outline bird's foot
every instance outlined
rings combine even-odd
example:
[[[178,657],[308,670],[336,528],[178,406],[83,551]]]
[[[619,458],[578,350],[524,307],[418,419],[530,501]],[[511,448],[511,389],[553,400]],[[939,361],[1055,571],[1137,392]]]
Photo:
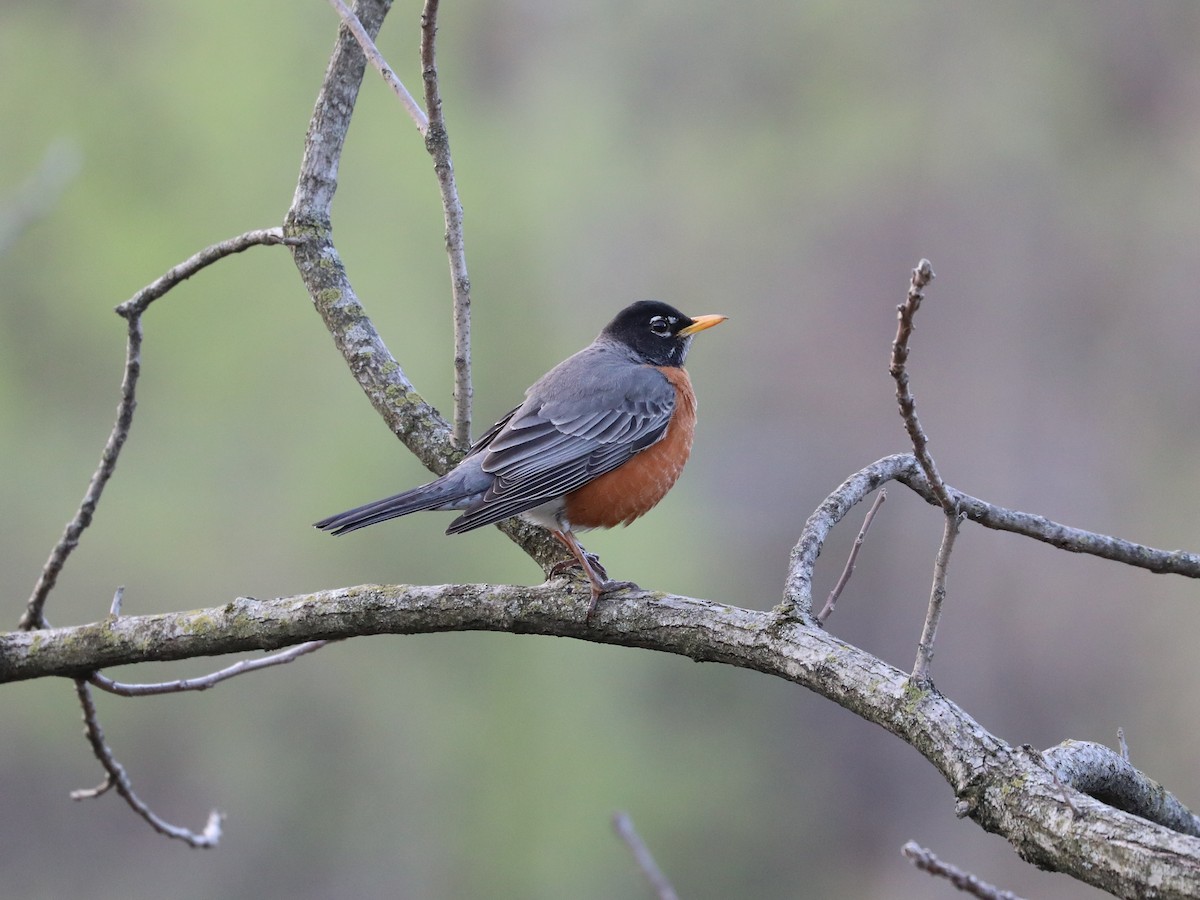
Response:
[[[599,598],[603,595],[622,590],[641,590],[635,582],[625,581],[609,580],[605,577],[601,583],[592,582],[591,600],[586,615],[586,620],[590,623],[594,616]]]
[[[607,581],[608,577],[606,569],[601,563],[597,554],[584,550],[583,553],[587,562],[587,566],[575,559],[565,560],[553,565],[549,573],[550,577],[555,577],[562,574],[571,569],[581,568],[587,574],[589,569],[603,581]]]

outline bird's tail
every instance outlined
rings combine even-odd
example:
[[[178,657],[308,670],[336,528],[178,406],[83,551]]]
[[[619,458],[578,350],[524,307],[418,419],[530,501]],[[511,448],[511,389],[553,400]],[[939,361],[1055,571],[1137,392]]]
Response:
[[[414,489],[355,508],[321,520],[315,523],[316,528],[338,535],[419,511],[435,509],[463,509],[476,491],[461,478],[454,478],[452,473],[446,477]]]

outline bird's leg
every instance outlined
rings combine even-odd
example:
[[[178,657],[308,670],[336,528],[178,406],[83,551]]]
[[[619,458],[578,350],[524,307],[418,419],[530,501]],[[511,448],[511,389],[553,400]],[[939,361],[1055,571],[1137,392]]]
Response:
[[[599,597],[604,593],[623,588],[637,588],[632,582],[621,582],[610,580],[605,569],[600,563],[597,556],[585,550],[578,542],[570,531],[556,531],[551,532],[570,551],[576,562],[583,570],[591,585],[591,599],[586,618],[590,621],[594,614]],[[558,570],[557,566],[552,569],[552,575]]]

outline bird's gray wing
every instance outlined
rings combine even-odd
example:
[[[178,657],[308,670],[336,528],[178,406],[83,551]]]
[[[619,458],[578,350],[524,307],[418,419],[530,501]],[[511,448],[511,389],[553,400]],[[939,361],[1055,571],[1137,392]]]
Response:
[[[593,345],[560,364],[531,387],[525,400],[491,436],[486,448],[480,447],[483,470],[494,477],[491,487],[449,526],[448,533],[462,532],[514,516],[579,488],[615,468],[660,439],[668,427],[676,402],[675,390],[664,374],[652,366],[634,363],[617,351]]]

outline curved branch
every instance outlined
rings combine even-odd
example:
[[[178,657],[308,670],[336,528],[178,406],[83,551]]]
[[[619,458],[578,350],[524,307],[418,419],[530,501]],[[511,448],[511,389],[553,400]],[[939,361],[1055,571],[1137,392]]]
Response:
[[[207,247],[170,269],[116,308],[116,312],[127,320],[127,349],[117,414],[111,433],[102,451],[101,458],[75,515],[67,525],[61,538],[52,549],[29,599],[19,624],[22,629],[45,628],[44,606],[63,567],[91,522],[105,487],[112,475],[131,427],[136,406],[136,388],[141,369],[142,317],[150,304],[204,268],[228,256],[259,245],[274,245],[288,242],[279,227],[251,231]]]
[[[294,239],[293,257],[308,293],[363,392],[392,431],[427,469],[440,476],[461,459],[463,451],[454,441],[450,423],[422,397],[388,349],[355,293],[332,239],[331,211],[342,150],[366,65],[362,50],[347,28],[341,28],[311,119],[293,203],[285,220],[284,232]],[[511,521],[498,526],[547,572],[553,565],[571,558],[547,531],[519,521]],[[356,6],[359,20],[369,37],[377,35],[390,4],[389,0],[364,0]]]
[[[907,486],[932,505],[942,508],[942,503],[912,454],[905,453],[884,457],[852,475],[823,501],[806,522],[799,540],[791,552],[783,599],[779,611],[806,624],[815,624],[812,614],[812,580],[815,563],[830,532],[858,503],[883,484],[894,480]],[[1180,550],[1172,551],[1157,549],[1118,538],[1071,527],[1040,516],[1001,507],[948,487],[961,514],[984,527],[1014,533],[1072,552],[1091,555],[1158,573],[1200,578],[1200,555]]]
[[[1109,805],[1185,834],[1200,837],[1200,819],[1158,783],[1135,768],[1119,753],[1098,743],[1083,741],[1067,741],[1044,752],[1044,756],[1060,781]]]
[[[82,706],[85,725],[85,734],[97,759],[105,770],[107,779],[97,788],[74,791],[71,798],[79,800],[97,797],[113,788],[121,798],[158,833],[182,841],[195,848],[212,848],[218,844],[222,833],[223,814],[216,810],[211,811],[203,831],[197,832],[171,824],[157,814],[134,792],[131,781],[125,769],[108,746],[103,733],[88,683],[82,679],[75,679],[77,696]]]
[[[1186,551],[1158,549],[1119,538],[1068,526],[1042,516],[1004,508],[951,488],[961,512],[969,519],[991,529],[1022,535],[1066,551],[1094,556],[1144,569],[1157,574],[1174,574],[1191,578],[1200,578],[1200,554]],[[910,488],[932,505],[941,505],[934,491],[914,461],[913,466],[899,466],[896,479]]]
[[[919,751],[952,785],[962,813],[1010,841],[1022,857],[1044,868],[1063,872],[1121,896],[1142,896],[1139,886],[1154,885],[1157,898],[1200,896],[1200,840],[1106,806],[1064,784],[1040,752],[1006,745],[940,692],[916,686],[904,672],[819,629],[763,612],[669,594],[630,590],[603,601],[590,624],[584,616],[589,593],[584,583],[557,581],[536,587],[477,585],[409,586],[369,585],[272,600],[239,599],[223,607],[177,614],[111,619],[86,626],[0,635],[0,682],[54,675],[78,677],[105,666],[286,646],[311,640],[386,633],[401,634],[470,630],[553,635],[656,650],[750,669],[800,684],[895,734]],[[1131,878],[1129,869],[1140,861],[1151,869]]]

